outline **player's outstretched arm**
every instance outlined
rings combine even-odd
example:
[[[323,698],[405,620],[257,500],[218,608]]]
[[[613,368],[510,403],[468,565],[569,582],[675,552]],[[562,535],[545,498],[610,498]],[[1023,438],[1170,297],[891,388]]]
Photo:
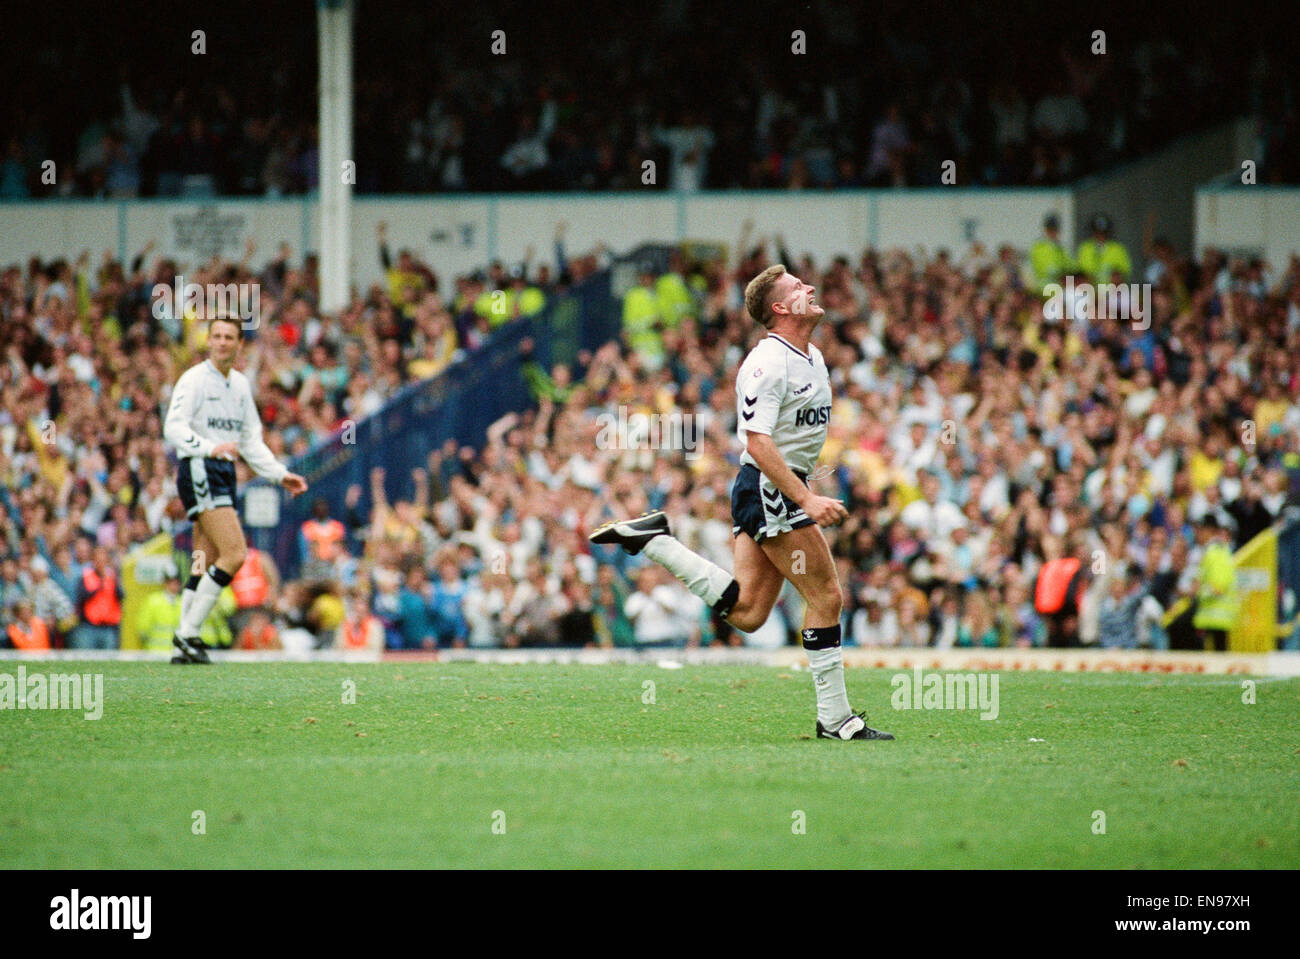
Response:
[[[239,454],[256,474],[286,488],[293,496],[305,491],[308,485],[303,477],[290,471],[288,467],[278,461],[263,439],[262,425],[250,391],[247,397],[247,407],[249,411],[244,420],[237,448]]]
[[[832,525],[847,518],[847,510],[840,501],[814,493],[802,483],[785,462],[771,437],[765,434],[746,431],[748,452],[764,475],[786,496],[801,507],[810,518],[820,526]]]

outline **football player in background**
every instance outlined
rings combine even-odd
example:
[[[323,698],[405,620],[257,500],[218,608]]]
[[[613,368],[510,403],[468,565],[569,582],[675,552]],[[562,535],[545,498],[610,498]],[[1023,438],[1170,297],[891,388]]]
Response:
[[[188,518],[193,522],[193,555],[204,572],[192,573],[182,593],[181,620],[172,644],[179,650],[172,663],[207,663],[211,661],[200,635],[202,623],[247,557],[247,546],[235,507],[236,485],[235,456],[240,454],[256,474],[287,488],[293,496],[307,490],[306,480],[278,461],[262,439],[262,426],[247,376],[233,368],[242,346],[242,326],[237,319],[219,317],[210,321],[207,339],[207,359],[185,371],[174,386],[164,424],[164,437],[179,455],[177,487]]]

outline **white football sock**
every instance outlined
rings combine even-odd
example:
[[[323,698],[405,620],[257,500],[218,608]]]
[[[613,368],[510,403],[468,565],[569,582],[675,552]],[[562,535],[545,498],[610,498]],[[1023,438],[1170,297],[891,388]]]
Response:
[[[213,575],[214,571],[219,572],[225,579],[229,576],[213,565],[201,578],[188,609],[183,612],[178,634],[182,638],[195,638],[200,635],[203,623],[220,596],[224,585],[216,580]]]
[[[193,602],[195,591],[186,587],[181,593],[181,622],[183,622],[187,611]]]
[[[846,691],[841,646],[825,649],[806,649],[816,693],[818,718],[824,728],[831,731],[837,730],[852,714]]]
[[[710,608],[714,607],[734,580],[732,574],[690,550],[672,536],[662,534],[651,538],[643,549],[646,556],[663,566],[677,578],[695,595],[703,600]]]

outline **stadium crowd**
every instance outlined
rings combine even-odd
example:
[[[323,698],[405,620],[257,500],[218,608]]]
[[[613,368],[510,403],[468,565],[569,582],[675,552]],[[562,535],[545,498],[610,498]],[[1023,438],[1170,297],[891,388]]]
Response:
[[[1277,276],[1259,262],[1231,262],[1214,251],[1198,263],[1175,257],[1167,242],[1151,237],[1140,276],[1101,216],[1077,251],[1062,249],[1052,217],[1027,259],[1008,247],[994,253],[975,246],[958,262],[942,251],[929,262],[868,250],[855,265],[843,256],[822,269],[774,243],[775,255],[818,286],[830,319],[819,335],[836,394],[823,461],[838,466],[822,487],[850,504],[850,520],[828,532],[845,587],[845,633],[860,645],[948,646],[1077,645],[1221,648],[1239,612],[1231,552],[1274,522],[1300,491],[1300,369],[1293,351],[1300,339],[1300,258]],[[594,573],[577,535],[610,517],[663,507],[683,542],[726,568],[730,561],[729,487],[735,470],[734,370],[760,332],[740,308],[744,283],[768,264],[768,242],[736,246],[749,251],[730,271],[714,266],[643,278],[624,298],[624,344],[602,348],[558,393],[540,392],[536,420],[504,424],[485,452],[494,515],[512,516],[535,533],[507,540],[515,579],[538,554],[551,554],[551,615],[585,608],[590,578],[599,575],[595,619],[615,643],[741,642],[663,571],[614,550],[593,549]],[[1069,277],[1078,282],[1146,280],[1153,291],[1146,316],[1043,310],[1042,285]],[[781,613],[744,642],[783,645],[798,628],[798,603],[788,586]],[[1070,564],[1055,602],[1042,574],[1060,562]],[[638,416],[640,433],[610,443],[613,423]],[[686,415],[685,434],[651,426],[653,413],[665,424]],[[1160,619],[1184,598],[1194,601],[1164,629]],[[500,548],[483,530],[475,546],[484,557]],[[462,526],[476,513],[460,506]]]
[[[817,286],[828,317],[814,339],[826,357],[835,397],[819,490],[845,499],[851,518],[828,532],[844,586],[846,641],[863,646],[1220,645],[1238,615],[1231,552],[1276,520],[1300,488],[1300,257],[1280,270],[1211,252],[1194,262],[1153,237],[1138,258],[1108,238],[1105,218],[1076,251],[1063,248],[1051,217],[1029,252],[974,246],[959,258],[871,250],[820,265],[792,255],[781,240],[742,235],[730,262],[673,262],[663,276],[648,272],[623,297],[623,336],[564,368],[524,363],[536,406],[496,422],[479,450],[448,442],[411,476],[415,497],[388,502],[381,470],[338,503],[319,502],[301,532],[302,574],[284,583],[271,558],[254,551],[209,626],[209,643],[254,649],[323,646],[424,649],[454,645],[784,645],[797,635],[800,602],[789,586],[769,623],[748,637],[731,631],[655,564],[586,542],[586,533],[607,518],[663,507],[685,544],[730,567],[729,487],[736,468],[734,374],[761,330],[742,312],[743,285],[774,258]],[[0,612],[8,645],[113,648],[120,639],[123,564],[131,548],[177,528],[175,488],[159,422],[172,382],[201,352],[204,323],[154,307],[150,291],[177,269],[144,251],[128,265],[106,258],[10,266],[0,279]],[[251,245],[242,262],[204,264],[196,282],[259,282],[262,322],[245,343],[244,368],[254,383],[270,448],[287,459],[375,410],[410,380],[433,376],[483,347],[494,327],[526,314],[601,267],[598,251],[569,258],[558,243],[556,262],[458,277],[450,288],[406,250],[393,256],[378,236],[386,282],[361,293],[339,316],[318,315],[314,262],[293,265],[287,247],[255,270]],[[1044,309],[1043,284],[1065,278],[1147,281],[1153,290],[1145,319]],[[134,623],[147,647],[167,648],[179,607],[180,569],[170,568]],[[1196,602],[1165,630],[1159,619],[1183,597]]]
[[[1014,24],[982,12],[946,7],[932,17],[910,2],[880,9],[836,3],[776,25],[718,4],[667,3],[630,35],[610,11],[590,10],[583,58],[569,55],[575,38],[566,21],[523,9],[497,22],[488,10],[456,9],[454,32],[440,19],[369,7],[356,37],[356,187],[363,192],[938,186],[947,160],[960,184],[1051,185],[1067,182],[1247,111],[1259,118],[1259,182],[1300,182],[1296,91],[1282,32],[1257,42],[1234,32],[1204,28],[1190,10],[1177,23],[1120,21],[1099,39],[1091,12],[1021,6]],[[69,57],[54,74],[41,44],[16,43],[0,61],[15,95],[0,106],[0,199],[55,195],[103,197],[302,194],[319,185],[312,22],[290,17],[284,32],[230,57],[231,37],[212,29],[206,53],[176,48],[175,34],[156,35],[148,17],[133,23],[116,58]],[[1014,35],[1039,37],[1032,57],[1007,56]],[[57,32],[44,24],[41,33],[70,36],[96,29],[88,15]],[[121,30],[120,14],[97,27],[107,36]]]
[[[163,257],[148,263],[152,243],[125,265],[107,253],[97,265],[90,256],[8,266],[0,277],[0,558],[0,613],[10,644],[43,641],[93,647],[115,646],[122,612],[121,567],[129,549],[177,526],[175,476],[160,428],[172,384],[187,366],[202,359],[206,325],[157,291],[172,288],[179,267]],[[187,279],[203,287],[232,284],[259,291],[258,324],[246,333],[243,369],[255,386],[269,448],[286,460],[377,409],[407,383],[432,377],[482,346],[495,326],[542,310],[548,298],[597,270],[601,251],[568,256],[557,234],[557,265],[507,270],[499,263],[448,283],[406,251],[390,254],[381,224],[377,246],[386,281],[362,293],[338,316],[320,316],[314,308],[318,287],[314,257],[292,266],[287,245],[256,270],[249,266],[257,250],[250,242],[242,262],[212,261],[190,270]],[[219,645],[230,645],[229,629],[213,616],[212,635]],[[154,629],[161,648],[171,641],[164,622]]]

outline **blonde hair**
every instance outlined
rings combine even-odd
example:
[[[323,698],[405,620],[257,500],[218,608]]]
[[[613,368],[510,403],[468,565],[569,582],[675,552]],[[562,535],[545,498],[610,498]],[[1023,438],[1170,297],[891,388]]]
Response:
[[[787,272],[784,265],[776,264],[766,268],[751,280],[746,287],[744,297],[746,310],[753,320],[769,330],[774,319],[769,303],[772,288],[777,278]]]

